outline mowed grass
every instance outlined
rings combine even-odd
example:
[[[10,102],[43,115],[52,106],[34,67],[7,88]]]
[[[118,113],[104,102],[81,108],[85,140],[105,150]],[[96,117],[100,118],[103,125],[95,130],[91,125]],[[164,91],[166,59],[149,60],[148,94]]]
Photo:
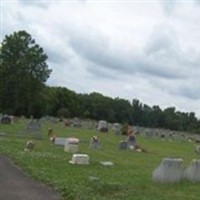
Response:
[[[32,152],[24,152],[25,143],[30,139],[27,137],[19,137],[17,133],[23,130],[27,123],[26,119],[20,119],[12,125],[6,125],[0,124],[0,131],[7,134],[4,136],[0,136],[0,153],[8,155],[14,162],[35,179],[47,185],[52,187],[62,195],[63,199],[70,200],[145,200],[167,200],[171,199],[176,200],[199,200],[199,190],[200,184],[196,184],[185,181],[175,184],[166,184],[152,183],[151,178],[152,172],[159,164],[164,157],[169,157],[182,158],[184,161],[184,166],[187,167],[193,159],[198,159],[194,152],[194,144],[186,141],[170,141],[158,139],[147,139],[141,136],[137,136],[137,143],[148,151],[145,153],[128,150],[129,151],[120,151],[118,148],[119,141],[125,138],[122,136],[117,136],[112,132],[104,133],[100,133],[95,130],[88,130],[83,128],[67,127],[63,127],[63,123],[58,123],[54,125],[54,131],[58,137],[69,137],[73,136],[80,139],[79,149],[79,153],[89,154],[90,160],[90,164],[85,166],[81,165],[75,165],[69,164],[69,160],[71,160],[72,154],[64,151],[63,147],[54,145],[49,142],[47,134],[48,128],[53,126],[47,122],[42,124],[42,140],[36,140],[36,146]],[[90,150],[89,145],[90,138],[94,135],[98,135],[101,143],[101,148],[98,150]],[[101,161],[112,161],[114,166],[107,167],[100,164]],[[97,177],[94,180],[90,177]]]

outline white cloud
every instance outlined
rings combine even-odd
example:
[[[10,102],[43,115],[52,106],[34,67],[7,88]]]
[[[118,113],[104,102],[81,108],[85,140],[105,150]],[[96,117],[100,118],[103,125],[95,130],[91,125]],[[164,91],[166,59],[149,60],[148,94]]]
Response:
[[[95,1],[89,0],[53,1],[49,1],[2,0],[2,19],[1,23],[2,31],[1,36],[2,38],[7,34],[23,29],[30,33],[43,48],[49,57],[48,63],[53,72],[47,83],[51,85],[55,85],[64,86],[76,91],[85,93],[94,91],[103,93],[108,96],[125,98],[130,100],[137,98],[144,103],[151,105],[159,105],[163,108],[170,106],[174,106],[184,111],[194,111],[200,117],[200,83],[199,79],[200,73],[200,28],[199,30],[200,6],[199,1],[195,0],[187,1],[174,1],[170,0],[162,1]]]

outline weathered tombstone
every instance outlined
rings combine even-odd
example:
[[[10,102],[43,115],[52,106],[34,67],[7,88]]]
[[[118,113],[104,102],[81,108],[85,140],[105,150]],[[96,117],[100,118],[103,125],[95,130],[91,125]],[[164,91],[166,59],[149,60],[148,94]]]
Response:
[[[89,163],[89,156],[86,154],[74,154],[73,153],[72,158],[69,162],[69,163],[74,164],[84,165],[88,165]]]
[[[197,145],[195,148],[195,153],[200,154],[200,145]]]
[[[90,148],[95,150],[99,148],[100,142],[98,137],[97,136],[93,136],[90,141]]]
[[[145,137],[149,139],[152,138],[153,138],[153,132],[149,130],[147,132],[146,130]]]
[[[109,161],[104,161],[100,162],[101,165],[106,166],[113,166],[115,164],[113,162]]]
[[[107,132],[108,130],[108,123],[106,121],[102,120],[101,119],[98,123],[97,130],[101,131],[102,132]]]
[[[183,160],[179,158],[178,159],[172,158],[164,158],[161,163],[153,172],[152,177],[152,181],[156,182],[167,183],[175,183],[179,182],[182,178],[183,174],[183,165],[182,167]]]
[[[75,138],[67,138],[65,141],[64,151],[67,152],[76,153],[78,150],[79,139]]]
[[[33,138],[37,139],[41,139],[42,137],[41,128],[41,124],[37,121],[39,120],[33,120],[33,119],[28,123],[27,128],[28,133],[32,135]]]
[[[134,149],[134,147],[136,144],[136,138],[134,134],[132,133],[133,134],[129,135],[127,141],[129,150],[130,149]]]
[[[75,128],[76,127],[81,127],[81,120],[79,118],[75,117],[74,119],[73,117],[72,124]]]
[[[54,144],[57,145],[59,145],[64,146],[66,143],[66,138],[56,137],[54,140]]]
[[[24,148],[25,151],[29,151],[33,150],[35,146],[35,142],[34,142],[31,140],[27,141],[27,142],[25,146],[25,150]]]
[[[119,148],[120,150],[124,150],[128,149],[128,145],[127,141],[123,140],[121,142],[120,140]]]
[[[184,178],[189,181],[194,182],[200,182],[200,160],[193,159],[189,167],[185,169],[187,170],[184,171]]]
[[[4,124],[11,124],[11,120],[12,121],[10,116],[6,115],[3,115],[1,118],[1,123]]]
[[[121,131],[121,125],[118,123],[114,123],[112,127],[112,129],[116,135],[120,135]]]

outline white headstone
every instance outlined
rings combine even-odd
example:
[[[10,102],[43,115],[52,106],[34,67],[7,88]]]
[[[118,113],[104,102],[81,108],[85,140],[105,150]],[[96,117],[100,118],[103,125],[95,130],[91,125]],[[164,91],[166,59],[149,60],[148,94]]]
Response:
[[[187,170],[184,171],[184,178],[192,182],[200,182],[200,160],[193,159],[189,167],[185,169]]]
[[[174,183],[178,182],[182,179],[183,171],[183,165],[182,167],[183,160],[179,158],[178,159],[172,158],[164,158],[161,163],[153,172],[152,177],[152,181],[156,182],[167,183]]]
[[[70,160],[69,163],[74,164],[86,165],[89,164],[89,156],[86,154],[73,154],[71,162]]]
[[[67,138],[65,141],[64,151],[67,152],[76,153],[78,150],[79,139],[75,138]]]
[[[119,135],[121,132],[121,125],[118,123],[114,123],[112,127],[112,129],[116,135]]]
[[[108,123],[106,121],[102,120],[101,119],[98,123],[97,130],[104,132],[107,132],[108,130]]]

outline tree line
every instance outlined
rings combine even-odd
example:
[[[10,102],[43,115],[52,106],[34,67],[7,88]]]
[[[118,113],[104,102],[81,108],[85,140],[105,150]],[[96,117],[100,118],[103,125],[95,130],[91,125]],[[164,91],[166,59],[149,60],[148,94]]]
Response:
[[[71,117],[88,118],[98,120],[106,120],[110,122],[128,123],[134,125],[158,128],[165,128],[174,130],[198,132],[200,133],[200,122],[196,117],[194,112],[189,113],[177,111],[175,107],[170,107],[163,110],[158,105],[151,106],[144,104],[137,99],[133,99],[132,102],[125,99],[108,97],[96,92],[88,94],[80,94],[63,87],[51,87],[44,84],[49,77],[51,72],[46,62],[48,57],[40,46],[32,38],[30,34],[25,31],[19,31],[5,37],[1,45],[0,52],[0,113],[4,113],[21,116],[22,115],[28,116],[32,115],[37,118],[48,115],[51,116],[56,116],[60,118],[73,118]]]

